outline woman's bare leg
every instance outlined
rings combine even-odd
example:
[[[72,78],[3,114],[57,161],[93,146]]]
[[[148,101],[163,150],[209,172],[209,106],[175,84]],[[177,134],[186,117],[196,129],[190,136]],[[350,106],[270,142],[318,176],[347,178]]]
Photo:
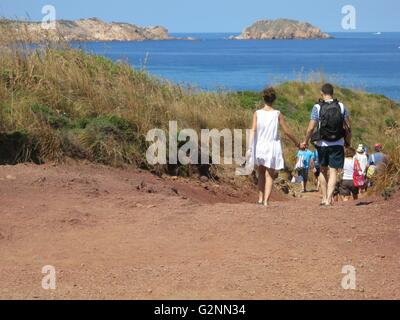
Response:
[[[273,184],[273,178],[275,174],[275,171],[276,170],[267,168],[265,172],[265,194],[264,205],[267,206],[268,206],[270,198],[272,192]]]
[[[266,167],[263,166],[259,166],[258,169],[258,175],[259,173],[258,181],[259,199],[259,203],[263,203],[264,202],[265,188],[265,177]]]

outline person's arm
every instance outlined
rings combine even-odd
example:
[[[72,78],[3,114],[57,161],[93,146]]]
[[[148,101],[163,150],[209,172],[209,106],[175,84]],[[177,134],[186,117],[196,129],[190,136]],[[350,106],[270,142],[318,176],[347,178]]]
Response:
[[[346,132],[345,143],[347,147],[351,146],[352,135],[351,124],[351,120],[350,115],[346,107],[344,106],[343,105],[344,111],[344,128]]]
[[[309,126],[308,126],[305,139],[302,145],[302,147],[307,147],[309,144],[311,137],[318,125],[318,122],[314,120],[312,120],[309,122]]]
[[[315,129],[317,128],[319,121],[319,112],[318,105],[315,105],[312,110],[311,112],[311,116],[309,124],[307,130],[305,139],[301,146],[301,147],[306,148],[309,144],[311,138],[313,134]]]
[[[291,130],[287,124],[285,119],[283,115],[281,114],[279,116],[279,120],[280,126],[281,126],[283,131],[290,140],[294,143],[296,147],[299,147],[300,145],[299,141],[297,139],[294,135]]]

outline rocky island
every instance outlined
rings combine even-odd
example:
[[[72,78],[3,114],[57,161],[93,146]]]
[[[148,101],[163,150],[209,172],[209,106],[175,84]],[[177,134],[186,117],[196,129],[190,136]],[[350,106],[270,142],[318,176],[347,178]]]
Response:
[[[149,27],[140,27],[133,24],[116,22],[108,23],[96,18],[88,18],[90,19],[68,20],[57,20],[55,29],[44,29],[41,22],[6,20],[0,20],[1,27],[11,28],[16,36],[27,37],[33,42],[38,42],[46,37],[52,40],[79,41],[85,42],[104,41],[132,41],[155,40],[172,40],[177,39],[170,36],[167,29],[161,26]],[[191,40],[189,39],[180,39],[183,40]]]
[[[328,34],[324,33],[318,28],[309,23],[286,19],[280,19],[276,20],[263,20],[255,22],[253,25],[247,28],[238,36],[233,36],[229,39],[238,40],[262,40],[285,39],[324,39],[333,38]]]

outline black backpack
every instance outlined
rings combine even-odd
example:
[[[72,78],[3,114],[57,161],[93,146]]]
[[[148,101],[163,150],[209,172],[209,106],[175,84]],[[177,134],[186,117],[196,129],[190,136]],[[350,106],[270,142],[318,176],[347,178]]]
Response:
[[[319,125],[318,130],[312,139],[313,141],[324,140],[332,142],[337,141],[345,137],[346,133],[344,127],[345,123],[344,114],[342,113],[342,109],[337,99],[329,102],[320,100],[318,104],[320,105],[319,118]]]

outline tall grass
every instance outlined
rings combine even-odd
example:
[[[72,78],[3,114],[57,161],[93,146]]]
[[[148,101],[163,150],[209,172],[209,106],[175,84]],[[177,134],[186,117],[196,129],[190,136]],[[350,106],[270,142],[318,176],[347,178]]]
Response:
[[[250,126],[252,114],[262,103],[260,94],[256,92],[207,92],[177,85],[151,76],[142,70],[137,70],[122,62],[115,63],[103,57],[88,54],[80,50],[73,49],[64,43],[52,43],[46,39],[33,47],[28,33],[24,40],[14,41],[17,37],[0,23],[0,131],[11,136],[15,133],[23,136],[18,159],[25,160],[30,157],[38,162],[62,161],[66,156],[85,159],[115,166],[130,164],[149,168],[144,157],[148,145],[145,140],[148,130],[155,128],[167,129],[169,120],[177,120],[179,129],[190,128],[197,130],[205,128],[214,129],[245,129]],[[354,143],[372,144],[378,142],[385,143],[382,133],[389,123],[400,120],[400,109],[398,105],[386,97],[337,87],[337,97],[346,104],[353,117]],[[276,106],[287,118],[290,125],[300,140],[304,135],[312,107],[320,94],[323,78],[306,82],[294,81],[277,85],[278,99]],[[286,161],[289,167],[293,164],[296,151],[284,137]],[[233,170],[219,168],[219,171],[229,171],[233,176]]]
[[[226,93],[198,92],[157,79],[124,63],[114,63],[102,57],[87,54],[82,51],[65,47],[61,49],[47,46],[31,50],[26,46],[10,45],[0,51],[1,71],[0,75],[1,131],[23,131],[28,133],[38,146],[39,157],[42,161],[61,160],[64,155],[83,157],[91,160],[113,165],[119,165],[125,163],[144,164],[144,153],[146,149],[145,136],[148,130],[155,128],[167,129],[169,120],[177,120],[179,128],[191,128],[198,130],[205,128],[247,128],[252,112],[242,109],[237,98]]]
[[[390,198],[393,193],[397,192],[400,188],[400,126],[396,123],[394,124],[392,123],[393,126],[386,129],[385,134],[388,137],[384,146],[384,153],[386,154],[386,158],[384,163],[378,172],[377,176],[374,179],[374,189],[376,192],[380,192],[382,196],[386,199]]]

